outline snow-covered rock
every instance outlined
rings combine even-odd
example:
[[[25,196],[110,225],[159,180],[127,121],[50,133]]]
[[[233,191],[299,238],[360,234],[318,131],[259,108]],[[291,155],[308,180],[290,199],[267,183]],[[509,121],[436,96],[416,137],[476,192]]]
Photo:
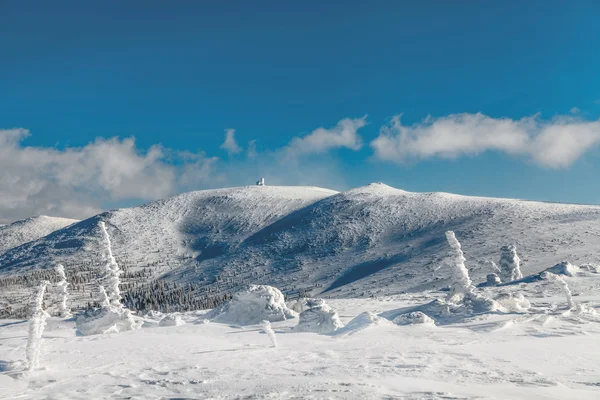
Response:
[[[415,325],[420,324],[431,325],[435,325],[435,321],[430,317],[424,313],[420,311],[416,311],[405,314],[400,315],[393,320],[392,322],[397,325]]]
[[[231,324],[243,326],[259,324],[263,321],[276,322],[296,317],[297,313],[287,307],[283,295],[279,289],[265,285],[251,285],[246,289],[234,294],[232,299],[206,314],[205,318],[215,322]]]
[[[85,336],[101,334],[115,333],[139,329],[143,325],[143,320],[136,318],[132,315],[131,311],[123,307],[111,306],[94,309],[90,309],[85,312],[76,319],[76,327],[78,335]]]
[[[508,311],[511,312],[523,312],[529,309],[531,305],[529,301],[520,293],[500,293],[494,297],[494,300]]]
[[[328,305],[321,299],[306,299],[304,311],[301,312],[299,316],[299,322],[293,331],[300,332],[330,333],[344,327],[336,310],[335,310]]]

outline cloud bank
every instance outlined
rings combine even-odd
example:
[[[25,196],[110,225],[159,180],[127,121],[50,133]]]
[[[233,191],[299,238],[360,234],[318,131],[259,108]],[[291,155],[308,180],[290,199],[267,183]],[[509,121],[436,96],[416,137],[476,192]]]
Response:
[[[216,159],[207,157],[203,154],[177,153],[156,144],[144,152],[138,149],[133,138],[121,139],[99,139],[83,147],[61,149],[23,146],[22,142],[30,133],[24,129],[0,130],[0,222],[41,214],[79,218],[89,216],[103,210],[107,203],[129,200],[147,201],[164,197],[186,188],[198,185],[214,175],[213,168]]]
[[[251,184],[264,175],[268,184],[324,186],[344,190],[347,175],[340,167],[335,150],[358,151],[364,146],[359,130],[368,124],[365,117],[356,119],[343,119],[330,128],[320,127],[306,134],[292,138],[285,146],[273,149],[262,149],[259,141],[251,140],[245,150],[238,143],[233,129],[225,130],[225,142],[219,147],[229,153],[227,158],[210,157],[203,153],[179,152],[157,144],[145,150],[138,148],[133,138],[100,138],[82,147],[55,148],[26,146],[24,142],[30,133],[25,129],[0,130],[0,223],[41,214],[78,218],[85,218],[114,206],[158,199],[189,190]],[[389,123],[380,128],[378,136],[370,144],[375,159],[388,162],[402,163],[435,158],[449,159],[495,151],[527,159],[541,167],[568,168],[584,154],[600,144],[600,120],[586,121],[577,113],[544,121],[536,115],[516,120],[507,118],[493,118],[480,113],[474,114],[463,113],[437,118],[429,117],[414,125],[403,125],[400,116],[393,117]]]
[[[177,152],[157,144],[144,151],[138,148],[133,138],[100,138],[83,147],[61,148],[24,146],[24,141],[30,135],[26,129],[0,130],[0,224],[39,214],[77,218],[89,217],[115,204],[155,200],[188,190],[225,186],[233,184],[241,185],[253,183],[259,176],[267,176],[270,183],[289,184],[324,184],[343,179],[331,162],[325,158],[303,165],[301,160],[339,148],[360,149],[362,140],[356,131],[367,123],[362,119],[343,119],[331,129],[319,128],[304,136],[295,137],[284,147],[273,150],[259,151],[255,141],[251,141],[243,158],[232,158],[226,162],[218,157],[209,157],[202,153]],[[235,138],[235,130],[229,128],[225,133],[225,141],[220,147],[228,152],[229,156],[239,155],[243,150]]]
[[[560,116],[548,121],[543,121],[536,115],[516,120],[505,118],[493,118],[480,113],[474,114],[462,113],[439,118],[429,117],[419,123],[412,125],[402,125],[400,116],[395,116],[388,125],[381,127],[379,136],[370,143],[377,159],[398,163],[431,158],[455,158],[468,155],[475,155],[491,150],[503,152],[508,154],[525,156],[541,167],[556,168],[566,168],[573,164],[577,159],[600,143],[600,120],[586,121],[573,116]]]

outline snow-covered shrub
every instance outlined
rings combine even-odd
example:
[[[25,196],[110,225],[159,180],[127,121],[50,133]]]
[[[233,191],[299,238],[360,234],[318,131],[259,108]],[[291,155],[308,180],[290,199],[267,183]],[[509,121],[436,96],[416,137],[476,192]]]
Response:
[[[337,311],[332,308],[321,299],[306,299],[304,306],[304,311],[300,313],[298,326],[294,327],[294,331],[299,332],[329,333],[338,330],[344,326],[339,317]]]
[[[500,293],[493,299],[497,302],[509,312],[523,312],[528,310],[531,305],[529,301],[520,293]]]
[[[586,263],[579,266],[579,269],[583,271],[586,271],[592,273],[600,273],[600,265],[598,265]]]
[[[250,285],[246,289],[234,294],[231,300],[212,310],[204,316],[214,322],[232,324],[242,326],[259,324],[264,320],[275,322],[293,318],[298,315],[286,306],[283,294],[276,288],[265,285]]]
[[[29,325],[28,338],[26,349],[26,355],[28,363],[28,369],[31,371],[35,369],[39,366],[39,358],[41,350],[42,340],[42,335],[46,325],[46,321],[49,315],[43,308],[43,301],[44,295],[48,282],[42,282],[35,292],[31,302],[31,316]]]
[[[572,298],[572,294],[569,287],[567,283],[562,276],[546,271],[542,273],[542,277],[549,280],[557,283],[563,292],[566,298],[568,308],[570,309],[575,308],[575,304]]]
[[[339,329],[332,334],[337,335],[346,335],[355,333],[362,330],[376,326],[383,325],[392,325],[391,321],[390,321],[371,312],[366,311],[360,314],[349,322],[344,328]]]
[[[60,291],[59,312],[58,316],[65,318],[71,317],[71,313],[69,308],[67,306],[68,293],[68,289],[69,284],[66,279],[65,271],[64,270],[64,266],[59,263],[56,267],[56,271],[59,276],[60,280],[57,285]]]
[[[108,297],[111,304],[117,306],[121,304],[121,297],[119,285],[120,285],[120,276],[122,272],[117,263],[113,255],[112,250],[110,237],[106,228],[104,221],[100,221],[99,224],[103,234],[104,244],[104,250],[103,257],[105,261],[106,278],[108,282],[107,291]]]
[[[393,320],[392,322],[397,325],[413,325],[420,324],[431,325],[435,325],[435,321],[430,317],[424,313],[420,311],[416,311],[405,314],[400,315]]]
[[[554,266],[547,269],[544,271],[558,275],[563,275],[567,276],[572,277],[576,275],[578,271],[578,268],[567,261],[562,261]]]
[[[451,275],[450,291],[447,297],[447,301],[460,302],[467,293],[472,292],[474,288],[467,269],[464,263],[466,261],[460,244],[453,231],[446,231],[446,238],[451,249],[449,255],[448,263],[450,267]]]
[[[501,275],[501,280],[505,283],[520,279],[523,277],[523,276],[520,270],[520,259],[517,254],[516,248],[513,244],[508,246],[504,246],[501,248],[500,261],[499,260]]]
[[[309,309],[314,306],[319,305],[315,303],[318,300],[322,301],[322,299],[303,298],[299,298],[298,300],[293,301],[289,303],[289,308],[294,311],[300,314],[301,313]]]
[[[77,318],[76,323],[77,333],[82,336],[101,334],[115,333],[139,329],[143,325],[143,320],[134,317],[129,309],[112,305],[95,309],[89,309]]]
[[[492,274],[488,274],[486,278],[486,285],[489,286],[493,286],[497,285],[501,283],[501,280],[499,276],[495,273],[490,273]]]
[[[268,336],[271,342],[272,346],[273,347],[277,347],[277,342],[274,330],[272,329],[270,321],[266,320],[262,321],[261,326],[263,330]]]
[[[175,326],[179,326],[187,324],[184,321],[179,314],[169,314],[160,320],[159,325],[160,327]]]

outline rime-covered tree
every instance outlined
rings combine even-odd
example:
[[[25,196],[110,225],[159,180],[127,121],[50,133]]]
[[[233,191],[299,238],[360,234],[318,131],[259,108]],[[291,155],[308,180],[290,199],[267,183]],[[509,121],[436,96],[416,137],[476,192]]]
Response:
[[[67,282],[65,273],[64,266],[60,264],[58,264],[55,269],[59,276],[60,280],[57,284],[60,291],[59,307],[59,317],[67,318],[71,316],[70,310],[67,306],[68,293],[68,289],[69,283]]]
[[[513,244],[508,246],[503,246],[501,249],[500,261],[499,262],[500,266],[501,278],[502,282],[510,282],[516,280],[521,279],[523,276],[520,270],[520,259],[517,254],[516,248]]]
[[[466,261],[460,244],[453,231],[447,231],[445,236],[450,247],[450,251],[448,261],[447,261],[450,267],[451,275],[450,292],[447,297],[448,301],[458,301],[463,298],[467,294],[472,292],[474,288],[467,269],[464,263]]]
[[[99,225],[102,231],[105,248],[104,249],[103,256],[105,263],[106,276],[108,284],[106,288],[105,288],[111,304],[117,306],[121,306],[121,294],[119,286],[120,284],[120,275],[123,273],[113,255],[110,237],[106,228],[104,221],[100,221]]]
[[[28,339],[26,349],[26,355],[28,363],[28,369],[31,371],[35,369],[39,366],[39,360],[42,342],[42,335],[46,325],[46,321],[49,315],[43,308],[43,302],[44,296],[48,282],[44,281],[39,286],[33,295],[30,307],[31,309],[31,315],[29,324]]]

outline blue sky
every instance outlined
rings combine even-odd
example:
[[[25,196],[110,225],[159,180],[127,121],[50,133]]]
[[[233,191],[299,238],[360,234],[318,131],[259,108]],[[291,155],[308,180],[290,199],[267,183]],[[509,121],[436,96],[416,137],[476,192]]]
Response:
[[[3,1],[0,5],[0,115],[1,184],[0,221],[41,213],[82,217],[108,207],[134,204],[186,190],[253,183],[262,174],[270,184],[311,184],[343,189],[378,181],[410,191],[449,191],[454,193],[600,204],[600,134],[599,130],[600,102],[600,4],[596,1],[465,2],[427,1],[418,3],[393,1],[297,2],[152,1],[52,2]],[[223,148],[226,129],[233,129],[234,147]]]

